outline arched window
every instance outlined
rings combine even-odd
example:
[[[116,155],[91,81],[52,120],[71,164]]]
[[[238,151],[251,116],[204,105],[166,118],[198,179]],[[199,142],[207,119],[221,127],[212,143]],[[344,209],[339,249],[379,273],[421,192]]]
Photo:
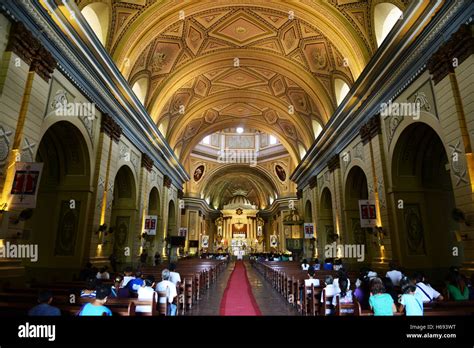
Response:
[[[345,83],[342,79],[336,78],[334,83],[335,89],[335,93],[337,104],[338,106],[342,102],[349,91],[350,89],[346,82]]]
[[[317,120],[313,119],[312,122],[312,126],[315,139],[318,137],[322,130],[322,126],[321,125]]]
[[[145,76],[136,81],[132,88],[133,91],[137,97],[141,102],[144,106],[147,93],[148,85],[148,80]]]
[[[374,25],[376,38],[378,47],[380,46],[395,24],[401,18],[402,12],[398,7],[390,3],[380,3],[375,6],[374,11]]]
[[[93,3],[84,7],[81,12],[84,17],[95,34],[104,47],[105,46],[107,38],[109,23],[109,18],[110,14],[108,5],[104,3]]]
[[[298,144],[300,157],[302,159],[305,155],[306,154],[306,150],[304,146],[302,146],[304,145],[300,143]]]

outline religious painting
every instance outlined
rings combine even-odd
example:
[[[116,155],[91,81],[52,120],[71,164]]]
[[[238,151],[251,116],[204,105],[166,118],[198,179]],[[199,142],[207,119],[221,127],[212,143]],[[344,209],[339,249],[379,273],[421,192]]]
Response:
[[[278,246],[278,239],[276,235],[271,235],[270,238],[270,247],[275,248]]]
[[[281,181],[285,181],[286,179],[286,173],[283,167],[279,165],[276,165],[275,167],[275,171],[278,177]]]
[[[200,180],[204,173],[204,165],[199,165],[195,170],[193,175],[194,181],[198,182]]]
[[[201,247],[204,248],[208,248],[209,246],[209,236],[207,235],[203,235],[202,238],[201,243]]]
[[[60,256],[73,256],[76,243],[76,240],[81,203],[81,202],[76,200],[74,209],[71,209],[69,200],[64,200],[61,202],[60,215],[58,229],[55,246],[55,255]]]
[[[115,233],[115,241],[114,246],[115,250],[122,250],[125,246],[127,241],[130,222],[130,216],[117,216],[116,220]],[[122,256],[124,252],[120,252],[119,255]]]

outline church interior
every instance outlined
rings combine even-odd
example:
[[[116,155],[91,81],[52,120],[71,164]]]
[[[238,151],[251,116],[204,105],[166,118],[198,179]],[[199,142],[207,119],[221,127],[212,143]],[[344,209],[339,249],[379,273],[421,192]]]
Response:
[[[474,314],[474,86],[473,2],[469,1],[387,0],[188,0],[2,0],[0,10],[0,317],[33,315],[30,309],[39,303],[49,316],[56,307],[61,315],[164,316],[377,316],[385,310],[382,295],[390,301],[389,315],[462,316]],[[410,306],[421,300],[421,314]]]

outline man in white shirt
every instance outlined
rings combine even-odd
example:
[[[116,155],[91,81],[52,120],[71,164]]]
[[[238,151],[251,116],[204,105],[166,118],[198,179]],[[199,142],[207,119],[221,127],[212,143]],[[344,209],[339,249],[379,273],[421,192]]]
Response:
[[[138,296],[138,301],[151,301],[155,292],[154,288],[155,282],[155,280],[153,276],[148,276],[144,281],[143,285],[139,288],[137,292]],[[151,312],[151,306],[140,305],[136,307],[136,312]]]
[[[402,272],[398,270],[396,265],[393,261],[389,262],[389,270],[386,274],[386,277],[390,278],[394,286],[399,286],[400,284],[400,282],[403,276]]]
[[[308,263],[306,259],[304,259],[301,265],[302,270],[307,271],[309,269],[310,265]]]
[[[431,301],[437,300],[441,301],[444,299],[442,295],[428,284],[425,283],[425,279],[424,275],[420,272],[414,275],[414,281],[416,285],[416,289],[415,294],[420,294],[422,297],[424,303],[433,302]]]
[[[316,287],[320,286],[320,284],[319,279],[314,279],[315,271],[314,267],[310,266],[308,270],[308,273],[309,279],[305,279],[304,281],[305,283],[305,287],[311,287],[311,285],[315,285],[313,286]],[[310,291],[309,293],[307,289],[307,292],[309,295]]]
[[[176,287],[177,285],[177,284],[181,282],[181,278],[179,273],[174,271],[177,269],[176,268],[176,265],[173,263],[172,262],[169,266],[170,275],[170,279],[169,279]]]
[[[326,302],[327,305],[331,305],[332,301],[332,297],[339,293],[340,291],[338,287],[334,286],[333,281],[333,276],[329,275],[325,277],[325,283],[326,285],[324,289],[325,290]],[[326,309],[326,311],[325,315],[329,315],[331,314],[331,310],[330,309]],[[321,303],[323,300],[323,293],[321,293]]]
[[[156,292],[162,291],[166,291],[168,302],[169,303],[168,308],[168,315],[175,316],[177,307],[173,302],[175,297],[177,297],[177,291],[176,287],[170,280],[170,272],[167,268],[162,271],[162,281],[156,285]],[[167,299],[160,298],[160,304]]]

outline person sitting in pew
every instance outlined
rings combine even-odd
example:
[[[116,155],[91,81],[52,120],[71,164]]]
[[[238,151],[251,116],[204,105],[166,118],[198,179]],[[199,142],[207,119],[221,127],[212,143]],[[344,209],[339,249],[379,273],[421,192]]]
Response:
[[[135,276],[133,276],[132,268],[130,267],[126,267],[124,273],[122,287],[127,287],[128,283],[132,280],[135,279]]]
[[[342,279],[346,279],[347,283],[348,283],[348,287],[350,287],[350,281],[344,268],[342,268],[338,270],[337,274],[337,278],[335,278],[333,282],[334,286],[338,289],[338,293],[340,291],[339,284],[339,280]]]
[[[80,297],[83,298],[96,298],[96,293],[97,279],[95,278],[89,278],[86,283],[86,288],[82,290],[81,289]]]
[[[390,278],[386,277],[385,277],[381,279],[384,285],[385,291],[385,292],[390,295],[395,303],[398,301],[398,294],[396,291]]]
[[[346,277],[341,277],[343,278],[339,278],[339,286],[340,292],[336,293],[333,297],[332,303],[335,308],[337,304],[337,298],[339,298],[339,302],[343,304],[346,304],[353,303],[353,296],[352,292],[349,287],[349,279]],[[340,313],[352,313],[355,311],[352,309],[342,309],[341,308]]]
[[[80,316],[103,316],[104,314],[108,316],[112,316],[112,313],[110,309],[104,305],[107,301],[108,297],[110,293],[110,289],[106,286],[101,284],[97,286],[96,291],[96,298],[93,302],[84,304],[78,314]]]
[[[313,263],[313,266],[315,270],[319,271],[321,266],[318,258],[316,258]]]
[[[389,270],[386,274],[386,277],[390,278],[394,286],[396,286],[396,287],[400,285],[400,282],[403,276],[403,273],[397,268],[399,268],[396,263],[397,262],[391,261],[389,263]]]
[[[302,270],[305,271],[309,271],[307,270],[311,267],[310,266],[305,258],[302,262],[301,267]]]
[[[38,300],[39,304],[29,310],[28,316],[60,316],[61,314],[60,309],[51,305],[53,298],[53,296],[51,292],[47,290],[42,290],[38,296]]]
[[[169,279],[176,287],[177,285],[177,284],[181,282],[181,278],[179,273],[175,271],[176,269],[176,264],[172,263],[170,263],[169,267],[170,275],[170,279]]]
[[[326,259],[324,262],[323,269],[326,270],[333,270],[333,260],[331,259]]]
[[[464,279],[463,275],[457,272],[455,273],[451,273],[449,281],[447,287],[448,294],[451,299],[456,301],[469,300],[469,290]]]
[[[143,286],[144,282],[143,275],[141,272],[142,271],[137,271],[136,274],[135,278],[131,280],[128,282],[127,286],[132,294],[136,294],[141,286]]]
[[[334,260],[333,270],[338,271],[343,268],[342,260],[338,258]]]
[[[151,301],[155,292],[154,285],[155,287],[155,278],[151,275],[150,275],[145,278],[143,285],[138,289],[138,301]],[[140,305],[136,307],[136,312],[151,312],[151,310],[150,306],[144,306]]]
[[[403,310],[407,316],[423,316],[423,298],[421,294],[416,292],[416,286],[412,283],[405,279],[406,280],[402,280],[401,286],[402,290],[402,294],[400,295],[399,302],[400,303],[399,310],[402,314]]]
[[[369,303],[370,307],[373,311],[375,316],[394,316],[392,315],[398,311],[393,300],[391,296],[385,292],[385,288],[381,279],[377,277],[371,280]]]
[[[123,277],[119,275],[115,278],[114,285],[111,286],[111,292],[110,296],[114,298],[129,298],[130,296],[130,292],[128,287],[124,287],[122,286],[123,282]]]
[[[168,315],[172,316],[176,315],[177,308],[176,304],[173,303],[175,298],[177,297],[177,291],[176,287],[170,280],[170,272],[167,268],[162,271],[162,281],[156,285],[156,292],[164,291],[166,292],[169,304],[168,307]],[[163,301],[161,297],[159,301]]]
[[[95,274],[93,270],[93,266],[91,262],[87,262],[85,266],[86,267],[82,269],[79,274],[79,280],[84,281],[85,281],[90,278],[92,278]]]
[[[436,300],[442,301],[444,299],[442,295],[437,291],[433,288],[432,288],[430,284],[426,283],[425,275],[421,272],[416,272],[418,273],[415,273],[412,279],[416,287],[417,287],[416,292],[418,292],[422,294],[423,300],[424,303],[428,303],[433,301]]]
[[[331,305],[333,296],[335,296],[339,291],[339,290],[333,283],[333,278],[330,274],[325,277],[325,287],[324,287],[326,299],[326,303],[327,305]],[[325,315],[331,315],[332,313],[331,309],[326,309],[326,311]],[[323,295],[321,292],[321,302],[323,302]]]
[[[370,278],[368,277],[369,269],[366,267],[362,267],[358,278],[355,284],[356,288],[354,292],[354,295],[357,299],[363,309],[368,309],[369,307],[370,285]]]
[[[107,266],[103,266],[96,275],[96,278],[99,279],[103,279],[108,280],[110,279],[110,275],[108,271],[107,272],[108,267]]]
[[[319,279],[314,279],[315,271],[314,267],[310,266],[307,271],[308,273],[308,279],[304,279],[304,282],[305,288],[311,287],[311,285],[315,285],[313,286],[316,287],[320,286],[320,282]],[[304,298],[303,297],[303,289],[300,289],[300,299]],[[306,290],[306,295],[308,295],[311,293],[310,290]],[[302,302],[298,302],[299,305]]]

